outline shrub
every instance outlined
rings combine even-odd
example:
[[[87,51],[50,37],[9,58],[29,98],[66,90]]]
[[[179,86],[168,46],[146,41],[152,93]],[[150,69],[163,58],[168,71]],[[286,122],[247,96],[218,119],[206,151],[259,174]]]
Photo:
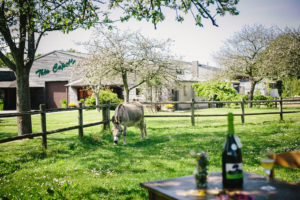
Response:
[[[99,95],[99,104],[103,104],[104,101],[109,101],[111,103],[120,103],[124,101],[120,99],[119,99],[116,93],[113,93],[112,90],[108,89],[104,90],[100,90]],[[96,105],[96,99],[94,95],[93,93],[93,95],[87,98],[85,102],[85,105],[88,106],[92,106]],[[115,106],[111,106],[111,109],[115,109],[117,107]]]
[[[259,94],[261,95],[255,95],[253,96],[253,100],[274,100],[275,98],[270,96],[266,96]],[[268,108],[274,107],[275,105],[275,103],[273,102],[268,102],[266,103],[265,103]],[[246,102],[248,99],[248,95],[243,95],[243,98]],[[253,103],[253,106],[258,107],[260,107],[260,103]]]
[[[200,82],[196,84],[193,85],[193,87],[197,96],[202,97],[207,97],[209,101],[234,101],[239,100],[241,99],[241,95],[237,93],[237,91],[232,87],[230,82],[218,81],[208,81],[204,82]],[[223,103],[219,103],[215,106],[219,107],[223,107],[224,105]],[[227,108],[231,106],[231,104],[226,104]]]
[[[288,98],[289,97],[299,96],[300,94],[300,78],[294,77],[291,77],[283,79],[283,88],[282,97]]]
[[[67,101],[68,100],[65,99],[61,100],[61,106],[62,108],[66,108],[67,106]]]
[[[232,87],[230,82],[214,81],[208,81],[204,82],[200,82],[196,84],[193,85],[193,87],[195,91],[197,96],[202,97],[208,97],[208,100],[211,101],[228,101],[237,100],[235,99],[239,97],[239,95],[236,90]]]
[[[86,98],[85,102],[85,106],[93,106],[97,103],[95,103],[96,101],[94,96],[93,95],[89,96],[88,98]]]

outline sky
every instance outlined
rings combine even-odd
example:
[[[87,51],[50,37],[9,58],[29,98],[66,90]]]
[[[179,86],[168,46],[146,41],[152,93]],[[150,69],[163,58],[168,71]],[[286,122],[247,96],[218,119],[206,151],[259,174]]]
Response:
[[[196,61],[200,63],[218,67],[212,56],[220,50],[226,40],[232,38],[235,32],[239,32],[246,25],[262,24],[267,27],[276,26],[283,28],[286,26],[296,28],[300,27],[300,0],[240,0],[237,8],[241,13],[236,16],[232,16],[227,13],[225,16],[217,16],[216,21],[219,26],[213,26],[209,19],[203,19],[204,27],[195,26],[195,22],[191,15],[185,16],[184,22],[180,23],[175,21],[175,16],[173,12],[167,11],[165,21],[158,24],[156,30],[151,22],[131,20],[125,23],[116,23],[115,26],[119,29],[123,30],[138,31],[147,36],[153,38],[163,40],[169,39],[173,40],[173,44],[171,48],[172,53],[182,60],[187,62]],[[77,44],[86,41],[88,41],[92,34],[92,30],[87,30],[79,29],[68,34],[64,34],[60,32],[51,32],[41,40],[37,53],[44,54],[56,50],[66,50],[71,48],[81,52],[87,52],[84,46]],[[114,11],[118,14],[119,11]]]

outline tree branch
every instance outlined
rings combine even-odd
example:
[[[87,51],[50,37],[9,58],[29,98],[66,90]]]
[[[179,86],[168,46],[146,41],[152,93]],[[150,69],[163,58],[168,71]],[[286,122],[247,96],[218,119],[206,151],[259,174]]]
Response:
[[[13,42],[11,34],[9,29],[6,23],[7,20],[6,19],[4,13],[4,9],[5,1],[3,1],[2,7],[0,9],[0,31],[4,38],[11,51],[12,55],[15,56],[14,54],[17,50],[17,48],[14,42]]]
[[[32,5],[26,5],[28,10],[25,11],[24,8],[25,10],[24,2],[22,1],[20,1],[20,5],[19,12],[20,16],[19,17],[19,35],[18,58],[16,58],[14,59],[18,62],[22,57],[22,63],[24,58],[24,53],[26,41],[27,23],[27,17],[28,19],[27,13],[31,12],[30,11],[30,6]]]
[[[0,58],[11,70],[16,71],[16,65],[12,62],[0,51]]]
[[[145,80],[143,80],[137,84],[133,86],[128,89],[129,91],[141,85],[147,81]]]
[[[35,45],[35,49],[36,51],[38,47],[41,39],[42,37],[45,33],[45,31],[44,31],[40,33]]]
[[[30,68],[31,67],[34,60],[36,50],[35,47],[35,35],[33,31],[32,33],[28,33],[28,50],[27,59],[25,65],[26,68]]]
[[[209,18],[211,20],[213,25],[218,27],[218,25],[217,25],[215,20],[209,13],[205,7],[204,9],[204,6],[199,2],[197,1],[196,3],[194,0],[192,1],[195,6],[198,5],[201,9],[207,16],[206,16],[200,12],[202,17],[207,18]]]

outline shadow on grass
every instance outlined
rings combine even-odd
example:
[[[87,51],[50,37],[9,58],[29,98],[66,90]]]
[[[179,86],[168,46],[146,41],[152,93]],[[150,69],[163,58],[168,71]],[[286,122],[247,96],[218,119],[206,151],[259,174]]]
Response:
[[[116,189],[110,188],[112,189],[106,189],[100,186],[96,186],[98,187],[92,187],[92,189],[81,195],[88,199],[92,199],[90,197],[96,194],[101,200],[101,196],[105,195],[106,197],[109,196],[111,200],[112,199],[116,200],[120,199],[124,199],[125,196],[126,198],[126,200],[133,199],[147,199],[147,195],[145,190],[138,188],[130,188]]]
[[[16,134],[12,133],[0,133],[0,139],[3,139],[11,137],[18,136]]]

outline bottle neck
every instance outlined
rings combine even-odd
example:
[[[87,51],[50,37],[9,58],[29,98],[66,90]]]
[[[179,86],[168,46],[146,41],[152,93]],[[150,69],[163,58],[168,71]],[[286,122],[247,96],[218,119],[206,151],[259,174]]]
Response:
[[[230,113],[228,115],[228,134],[229,134],[233,135],[234,133],[234,126],[233,119],[233,115],[234,114]]]

